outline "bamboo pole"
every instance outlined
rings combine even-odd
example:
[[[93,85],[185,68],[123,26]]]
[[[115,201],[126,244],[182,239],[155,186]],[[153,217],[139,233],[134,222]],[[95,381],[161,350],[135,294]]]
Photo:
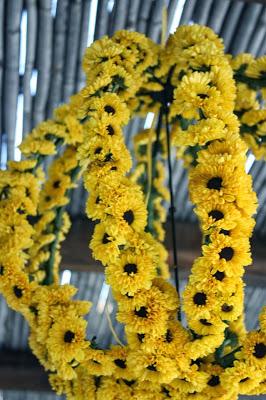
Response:
[[[229,46],[235,32],[237,24],[240,19],[241,14],[244,7],[244,3],[240,1],[234,1],[236,2],[231,2],[230,6],[223,24],[220,34],[223,38],[225,46],[226,51],[228,51]]]
[[[63,88],[63,93],[62,98],[63,102],[68,102],[69,98],[73,93],[75,88],[75,83],[76,73],[78,61],[78,47],[81,27],[80,20],[81,22],[82,4],[81,0],[70,1],[69,18],[67,37],[66,52],[64,69]]]
[[[212,5],[212,0],[197,0],[197,2],[194,10],[192,19],[199,24],[204,25],[206,25],[211,7]]]
[[[0,100],[0,164],[1,166],[2,146],[3,139],[2,120],[2,110],[4,106],[2,100],[3,77],[3,73],[4,53],[4,0],[0,0],[0,95],[1,93]]]
[[[192,18],[192,15],[194,11],[194,9],[196,5],[196,0],[186,0],[183,11],[181,17],[180,21],[180,25],[184,25],[189,23]]]
[[[246,4],[238,24],[237,29],[232,42],[229,49],[230,53],[234,55],[246,51],[248,43],[252,35],[254,27],[256,24],[263,7],[262,4],[254,3]]]
[[[113,35],[115,31],[120,30],[125,28],[126,24],[128,5],[128,0],[116,0],[113,8],[112,17],[110,23],[109,35]]]
[[[36,0],[26,0],[27,20],[27,40],[26,57],[25,70],[23,78],[23,91],[24,99],[23,122],[23,136],[24,136],[31,131],[32,127],[31,108],[32,110],[32,99],[30,86],[30,82],[35,60],[36,50],[37,26],[37,7]]]
[[[4,83],[4,94],[3,98],[4,106],[3,113],[4,130],[7,134],[8,139],[7,146],[7,155],[8,159],[13,159],[14,157],[15,134],[16,126],[16,118],[17,104],[19,89],[19,71],[20,25],[23,2],[22,0],[9,0],[6,4],[6,16],[5,58]]]
[[[162,27],[162,11],[165,1],[163,0],[159,0],[153,3],[152,4],[152,5],[147,26],[147,34],[150,38],[156,42],[157,42],[160,36],[161,31]]]
[[[176,8],[179,3],[179,0],[170,0],[168,4],[168,14],[167,33],[169,33],[169,31],[173,22],[174,17]]]
[[[69,0],[58,0],[56,14],[54,22],[53,52],[51,72],[51,76],[49,92],[47,106],[47,115],[49,118],[52,116],[54,108],[60,103],[61,99],[62,88],[63,80],[63,71],[65,59],[64,58],[65,54],[66,42],[66,36],[68,20],[68,14]]]
[[[266,10],[265,8],[262,12],[256,25],[253,32],[248,45],[247,52],[254,54],[252,55],[257,55],[261,46],[262,45],[266,30]]]
[[[136,30],[137,20],[138,12],[139,8],[140,0],[133,0],[135,1],[130,1],[129,4],[127,19],[126,25],[126,29],[131,30]]]
[[[87,46],[88,36],[88,29],[89,25],[90,15],[91,0],[84,0],[83,3],[81,22],[80,36],[79,40],[78,61],[77,69],[76,84],[75,90],[78,91],[84,86],[85,82],[85,74],[83,73],[82,66],[82,61],[85,50]]]
[[[53,20],[51,12],[51,5],[50,1],[42,0],[38,0],[38,14],[39,19],[38,28],[37,47],[36,64],[38,71],[37,92],[33,104],[33,127],[45,119],[46,115],[46,106],[48,97],[51,74],[52,47],[53,27]]]
[[[108,0],[98,0],[97,14],[96,21],[94,37],[94,40],[98,39],[102,36],[108,32],[108,12],[107,8],[108,4]]]
[[[263,40],[263,41],[257,55],[259,57],[265,55],[266,51],[266,33]]]
[[[211,27],[217,34],[219,34],[227,12],[230,5],[230,1],[228,0],[215,0],[215,1],[211,10],[209,18],[207,22],[207,25]]]
[[[140,3],[137,21],[137,31],[146,34],[147,24],[151,10],[152,4],[152,0],[146,0]]]

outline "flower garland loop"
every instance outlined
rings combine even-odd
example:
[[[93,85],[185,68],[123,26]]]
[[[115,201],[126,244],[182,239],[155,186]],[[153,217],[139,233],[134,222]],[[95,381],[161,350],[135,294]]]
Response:
[[[136,32],[119,31],[111,38],[105,37],[95,42],[85,53],[84,66],[87,80],[85,88],[72,98],[70,104],[57,109],[53,120],[43,122],[22,142],[21,149],[27,159],[19,162],[9,162],[9,170],[0,172],[0,289],[10,306],[21,313],[30,324],[29,346],[48,372],[51,385],[58,394],[66,394],[68,399],[124,400],[129,399],[237,399],[239,394],[265,394],[266,344],[266,308],[261,311],[259,331],[246,332],[243,317],[243,268],[251,264],[249,239],[252,233],[257,202],[250,177],[245,171],[246,154],[249,146],[257,157],[265,156],[265,110],[260,109],[257,92],[265,99],[266,58],[255,60],[243,54],[233,59],[224,55],[222,42],[209,28],[194,25],[179,28],[168,40],[164,49]],[[117,320],[125,325],[126,345],[102,349],[92,340],[87,340],[85,314],[89,312],[90,302],[73,300],[76,289],[69,285],[58,285],[59,248],[71,224],[65,208],[76,181],[82,174],[89,196],[86,207],[88,216],[97,222],[90,245],[95,259],[100,260],[105,267],[106,279],[118,304]],[[164,160],[169,154],[168,141],[177,148],[177,155],[183,158],[189,172],[189,192],[203,232],[202,254],[194,263],[181,303],[187,319],[187,329],[176,316],[180,308],[179,294],[167,280],[169,276],[162,224],[167,217],[162,203],[170,198],[164,186]],[[157,125],[134,136],[134,145],[137,164],[134,172],[129,175],[132,164],[131,156],[125,144],[122,129],[134,113],[145,114],[149,111],[156,113]],[[46,156],[56,154],[62,146],[62,152],[54,159],[45,184],[41,164]]]

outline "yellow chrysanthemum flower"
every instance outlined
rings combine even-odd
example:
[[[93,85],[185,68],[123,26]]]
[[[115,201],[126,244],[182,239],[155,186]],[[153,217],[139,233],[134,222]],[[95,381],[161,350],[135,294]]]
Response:
[[[248,77],[255,78],[265,78],[266,70],[266,56],[263,56],[258,58],[248,65],[248,66],[245,72]]]
[[[113,290],[119,291],[123,294],[133,295],[140,289],[149,289],[152,284],[152,280],[156,274],[155,266],[153,261],[150,257],[148,253],[143,252],[143,253],[139,255],[135,255],[134,252],[128,250],[123,252],[117,262],[113,264],[109,264],[106,269],[106,274],[107,282],[115,289]]]
[[[257,331],[250,331],[247,335],[243,342],[243,347],[239,354],[238,353],[238,358],[243,358],[249,366],[253,366],[262,371],[265,371],[266,365],[266,337],[265,333]]]

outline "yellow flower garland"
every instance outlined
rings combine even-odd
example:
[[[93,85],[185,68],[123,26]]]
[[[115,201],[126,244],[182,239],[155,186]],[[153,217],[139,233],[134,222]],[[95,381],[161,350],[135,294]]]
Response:
[[[29,135],[20,147],[29,160],[16,163],[10,161],[9,170],[0,173],[1,210],[0,217],[0,289],[12,308],[22,313],[29,322],[31,330],[29,342],[34,353],[48,372],[51,385],[59,394],[65,393],[68,399],[207,399],[237,399],[238,394],[257,394],[265,392],[266,343],[265,308],[260,316],[261,330],[246,334],[243,321],[243,268],[251,263],[249,240],[254,224],[252,216],[256,209],[256,197],[252,190],[251,179],[244,171],[247,148],[239,135],[238,121],[234,114],[244,109],[241,125],[256,127],[259,137],[263,131],[263,112],[246,111],[250,105],[256,110],[257,105],[253,94],[241,104],[241,92],[249,89],[240,85],[237,103],[232,70],[224,54],[221,40],[208,28],[195,25],[180,28],[168,40],[164,49],[138,33],[119,31],[110,39],[105,37],[92,45],[85,54],[84,66],[87,77],[87,86],[73,97],[70,105],[58,109],[54,120],[43,123]],[[140,172],[131,177],[127,176],[132,164],[130,155],[123,141],[122,126],[128,122],[131,113],[158,112],[161,124],[164,112],[172,125],[171,139],[188,164],[190,197],[196,208],[203,234],[202,256],[195,261],[183,298],[183,308],[187,316],[188,330],[175,317],[181,303],[175,290],[166,280],[166,254],[162,244],[146,231],[147,213],[143,191],[138,182],[145,169],[140,165]],[[91,219],[98,220],[90,245],[94,255],[106,268],[106,275],[118,304],[118,320],[126,325],[127,347],[115,346],[108,350],[99,349],[86,339],[86,323],[82,316],[89,311],[89,303],[71,299],[77,290],[70,285],[58,286],[59,244],[70,226],[63,207],[68,202],[67,195],[82,168],[85,185],[90,192],[86,210]],[[59,145],[67,145],[65,153],[54,161],[47,181],[40,191],[43,178],[39,166],[44,156],[55,154]],[[157,163],[152,181],[158,195],[153,205],[163,221],[160,202],[165,196],[161,163]],[[265,65],[263,60],[250,61],[250,66],[244,71],[249,79],[264,78]],[[140,146],[147,143],[147,135],[141,134],[136,139],[136,153],[140,155],[140,162],[146,163],[148,146],[140,151]],[[245,56],[232,63],[238,77]],[[263,148],[264,140],[258,140],[256,145]],[[38,221],[31,220],[37,214]]]

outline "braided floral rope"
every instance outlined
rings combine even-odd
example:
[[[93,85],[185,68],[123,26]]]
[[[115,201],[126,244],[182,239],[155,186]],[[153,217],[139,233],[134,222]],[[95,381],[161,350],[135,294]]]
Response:
[[[233,111],[240,117],[242,136],[249,142],[255,135],[257,148],[264,149],[262,114],[252,92],[247,99],[257,113],[251,115],[242,99],[241,90],[258,90],[253,84],[264,79],[265,68],[261,60],[244,63],[245,56],[232,60],[232,67],[245,88],[239,83],[236,97],[232,68],[224,55],[222,42],[210,29],[196,25],[180,28],[169,39],[164,49],[138,33],[119,31],[110,39],[105,37],[92,45],[85,54],[84,67],[87,77],[87,86],[72,98],[70,105],[58,108],[53,121],[44,122],[26,138],[20,149],[29,158],[18,163],[10,162],[8,171],[2,171],[0,177],[1,202],[0,225],[0,288],[12,308],[22,313],[31,326],[30,347],[48,372],[52,387],[59,393],[65,393],[68,399],[108,399],[113,400],[138,399],[237,399],[238,394],[259,394],[265,392],[266,340],[265,308],[261,315],[261,330],[246,333],[243,318],[243,268],[251,263],[249,241],[254,225],[253,215],[256,209],[256,197],[252,190],[251,177],[244,172],[247,148],[239,133],[239,122]],[[107,350],[101,349],[86,339],[86,322],[82,317],[89,311],[89,303],[71,299],[76,289],[68,285],[58,286],[59,247],[69,227],[69,221],[64,209],[75,181],[82,174],[90,195],[87,204],[88,216],[98,221],[90,244],[94,257],[104,264],[107,279],[118,303],[117,319],[124,324],[128,346],[115,346]],[[163,234],[160,222],[165,216],[160,202],[167,198],[162,184],[163,174],[160,159],[161,149],[169,155],[170,123],[172,128],[171,139],[188,166],[190,196],[200,221],[203,236],[202,255],[195,261],[183,298],[188,327],[184,328],[176,316],[180,306],[177,291],[168,283],[167,254],[162,244]],[[143,113],[149,111],[158,113],[157,130],[140,133],[134,141],[139,164],[134,175],[127,175],[132,165],[130,154],[124,143],[122,129],[134,112]],[[63,144],[66,150],[51,165],[47,182],[41,187],[44,178],[40,166],[45,155],[54,155]],[[146,167],[153,156],[150,188]]]

